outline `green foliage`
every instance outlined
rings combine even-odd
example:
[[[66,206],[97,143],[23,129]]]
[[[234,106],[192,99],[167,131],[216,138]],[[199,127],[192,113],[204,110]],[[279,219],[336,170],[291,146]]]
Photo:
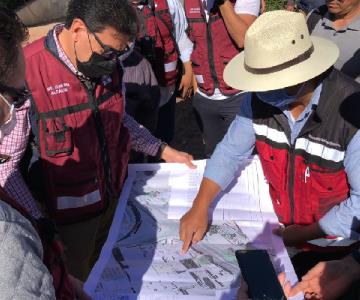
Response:
[[[30,0],[0,0],[0,4],[1,4],[9,8],[10,9],[16,9],[20,7],[25,4],[25,3],[29,1]]]
[[[267,11],[283,9],[286,7],[287,1],[285,0],[265,0],[266,2],[266,9]]]

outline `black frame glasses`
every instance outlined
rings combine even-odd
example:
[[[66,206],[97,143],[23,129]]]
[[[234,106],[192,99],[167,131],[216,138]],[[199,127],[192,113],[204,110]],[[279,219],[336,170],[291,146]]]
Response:
[[[99,37],[93,32],[91,32],[95,39],[103,49],[104,51],[101,55],[110,59],[118,58],[129,51],[130,49],[131,48],[127,45],[125,48],[125,49],[119,51],[103,43]]]

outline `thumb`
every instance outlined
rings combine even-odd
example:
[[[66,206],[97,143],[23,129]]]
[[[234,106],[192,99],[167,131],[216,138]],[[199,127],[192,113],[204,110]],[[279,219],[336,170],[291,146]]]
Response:
[[[184,164],[188,166],[191,169],[196,169],[197,167],[192,161],[194,160],[192,155],[185,153],[184,158]]]
[[[278,236],[282,237],[285,230],[285,227],[283,225],[279,225],[279,227],[274,229],[273,231],[273,235],[274,234]]]
[[[186,160],[185,163],[190,169],[196,169],[197,167],[192,161],[190,158]]]

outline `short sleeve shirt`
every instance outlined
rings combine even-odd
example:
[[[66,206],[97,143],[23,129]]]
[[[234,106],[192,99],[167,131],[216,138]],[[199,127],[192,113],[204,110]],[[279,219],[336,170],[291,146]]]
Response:
[[[316,24],[313,30],[312,35],[322,37],[332,41],[338,46],[340,50],[340,54],[339,58],[335,64],[335,67],[344,73],[353,78],[360,83],[360,15],[345,27],[337,30],[335,29],[328,13]]]
[[[236,13],[239,14],[247,14],[251,15],[258,16],[258,15],[260,11],[260,1],[258,0],[237,0],[234,8]]]

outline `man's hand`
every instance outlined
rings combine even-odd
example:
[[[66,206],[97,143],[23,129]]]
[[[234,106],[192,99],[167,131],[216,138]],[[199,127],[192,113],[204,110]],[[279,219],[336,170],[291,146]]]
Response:
[[[180,228],[179,232],[180,238],[183,242],[182,251],[183,254],[187,252],[191,245],[191,244],[195,244],[200,241],[203,237],[207,229],[208,225],[208,209],[204,207],[198,206],[194,203],[193,207],[181,218],[180,223]]]
[[[86,294],[83,288],[83,282],[69,274],[69,279],[71,284],[72,284],[75,294],[75,299],[73,300],[91,300],[91,297]]]
[[[237,300],[252,300],[249,298],[248,291],[248,287],[246,283],[243,278],[241,278],[240,287],[238,290],[237,295]]]
[[[273,231],[275,234],[283,238],[285,246],[299,246],[304,243],[310,240],[316,239],[324,236],[325,235],[322,231],[318,223],[316,223],[309,225],[305,226],[299,225],[290,225],[286,227],[282,226]]]
[[[187,63],[183,63],[185,71],[180,83],[179,90],[180,92],[182,89],[182,93],[181,95],[183,99],[187,99],[187,98],[191,97],[191,96],[193,92],[193,74],[192,69],[191,62],[185,62]]]
[[[336,299],[343,295],[351,285],[351,284],[360,279],[360,265],[350,256],[343,259],[334,261],[320,262],[305,275],[300,283],[299,283],[290,291],[289,296],[293,296],[302,291],[305,295],[305,299],[320,299],[329,300]]]
[[[162,159],[169,163],[182,163],[186,164],[189,168],[194,169],[197,167],[192,163],[193,158],[190,154],[176,150],[167,145],[164,150],[161,156],[161,160]]]

